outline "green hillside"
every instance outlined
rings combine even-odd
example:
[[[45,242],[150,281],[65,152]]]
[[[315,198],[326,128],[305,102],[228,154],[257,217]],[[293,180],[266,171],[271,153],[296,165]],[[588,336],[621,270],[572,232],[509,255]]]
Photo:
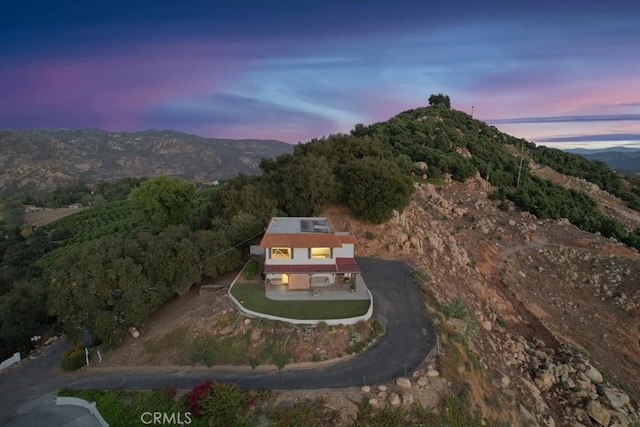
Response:
[[[86,331],[108,345],[117,345],[124,339],[128,326],[144,324],[151,313],[175,295],[183,292],[194,284],[238,268],[249,245],[256,241],[273,215],[305,216],[319,214],[329,203],[342,202],[358,217],[378,224],[392,218],[394,210],[401,211],[409,204],[414,188],[414,176],[423,172],[415,169],[414,162],[427,162],[429,178],[442,178],[446,173],[459,182],[480,173],[496,188],[491,197],[501,200],[500,207],[508,210],[513,204],[542,218],[566,218],[579,228],[614,238],[640,249],[640,230],[628,230],[616,219],[603,215],[589,196],[531,175],[528,159],[544,163],[561,172],[587,179],[628,201],[630,207],[637,208],[640,191],[605,165],[509,136],[465,113],[451,109],[447,103],[433,102],[432,106],[405,111],[387,121],[365,126],[358,123],[350,134],[338,134],[297,145],[291,153],[260,161],[261,176],[240,175],[219,186],[175,193],[170,184],[179,190],[193,185],[179,179],[123,180],[113,184],[105,183],[91,193],[92,200],[104,203],[36,230],[20,230],[19,223],[6,222],[0,252],[0,354],[31,347],[30,337],[48,328],[65,330],[69,338],[79,340]],[[57,191],[55,197],[86,197],[75,188]],[[21,205],[11,201],[8,205],[22,212]],[[148,220],[157,217],[171,219],[162,222]],[[181,212],[178,220],[168,213]]]

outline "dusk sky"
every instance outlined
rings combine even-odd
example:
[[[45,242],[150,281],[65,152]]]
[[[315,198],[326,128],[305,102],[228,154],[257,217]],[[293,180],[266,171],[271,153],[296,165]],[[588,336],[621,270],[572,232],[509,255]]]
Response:
[[[382,121],[408,109],[426,105],[430,93],[449,94],[454,109],[466,111],[506,132],[545,145],[579,146],[640,145],[640,2],[628,0],[450,2],[357,0],[327,1],[113,1],[60,1],[4,3],[0,18],[0,128],[69,128],[92,127],[113,131],[172,129],[209,137],[278,139],[293,143],[338,132],[348,132],[355,124]]]

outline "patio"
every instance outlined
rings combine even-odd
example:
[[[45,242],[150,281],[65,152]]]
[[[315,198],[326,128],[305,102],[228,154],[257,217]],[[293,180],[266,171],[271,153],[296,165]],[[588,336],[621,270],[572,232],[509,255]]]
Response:
[[[297,290],[289,290],[288,285],[265,285],[265,293],[266,297],[273,300],[288,301],[295,301],[308,300],[312,301],[343,300],[369,300],[370,296],[366,284],[360,274],[357,273],[355,283],[355,292],[351,292],[351,283],[343,281],[345,279],[337,279],[335,283],[329,286],[315,287],[311,289]]]

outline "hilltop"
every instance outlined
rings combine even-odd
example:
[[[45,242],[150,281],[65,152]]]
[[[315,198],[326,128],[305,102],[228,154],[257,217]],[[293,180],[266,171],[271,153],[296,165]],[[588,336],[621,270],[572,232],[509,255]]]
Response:
[[[113,282],[121,294],[118,303],[126,322],[115,327],[102,320],[112,318],[113,305],[92,301],[91,315],[96,319],[91,332],[125,352],[129,350],[126,323],[153,330],[149,315],[180,290],[211,280],[242,265],[242,252],[274,214],[295,216],[328,215],[337,229],[351,231],[357,239],[356,254],[403,261],[411,265],[439,339],[437,358],[419,366],[411,390],[400,390],[418,399],[430,391],[419,379],[428,372],[441,376],[457,399],[480,413],[489,425],[629,425],[640,420],[638,404],[640,383],[640,189],[604,164],[518,139],[437,101],[431,106],[403,112],[385,122],[355,126],[349,135],[338,134],[295,146],[292,153],[261,161],[262,175],[237,177],[201,196],[186,223],[153,230],[134,214],[127,200],[118,200],[54,223],[8,248],[3,269],[5,276],[12,259],[15,278],[31,275],[48,290],[39,294],[26,283],[7,292],[5,307],[25,315],[43,304],[27,303],[29,298],[57,303],[59,312],[71,313],[64,321],[71,336],[73,322],[86,322],[86,294]],[[129,307],[139,297],[124,286],[137,283],[161,285],[162,295],[144,306],[144,316]],[[117,281],[109,280],[109,269],[124,264]],[[67,295],[69,281],[80,285]],[[33,268],[23,253],[33,254]],[[335,400],[355,406],[344,396]],[[375,404],[382,409],[388,395]],[[205,265],[197,270],[183,267]],[[183,311],[173,317],[185,319]]]
[[[254,174],[259,172],[258,164],[262,158],[269,158],[292,151],[292,145],[280,141],[270,140],[240,140],[205,138],[169,130],[149,130],[131,133],[102,131],[98,129],[87,128],[74,130],[30,129],[26,130],[0,130],[0,194],[8,195],[18,192],[32,192],[36,190],[49,190],[59,186],[84,181],[110,180],[131,177],[166,175],[177,176],[190,181],[203,182],[232,177],[240,173]]]

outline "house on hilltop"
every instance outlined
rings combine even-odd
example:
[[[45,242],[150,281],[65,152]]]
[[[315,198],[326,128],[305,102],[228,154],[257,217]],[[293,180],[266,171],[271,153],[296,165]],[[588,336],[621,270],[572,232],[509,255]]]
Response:
[[[273,217],[259,245],[265,250],[264,272],[267,285],[286,285],[289,290],[300,290],[327,287],[337,283],[355,283],[362,271],[354,257],[356,238],[348,232],[336,232],[328,218],[320,217]]]

